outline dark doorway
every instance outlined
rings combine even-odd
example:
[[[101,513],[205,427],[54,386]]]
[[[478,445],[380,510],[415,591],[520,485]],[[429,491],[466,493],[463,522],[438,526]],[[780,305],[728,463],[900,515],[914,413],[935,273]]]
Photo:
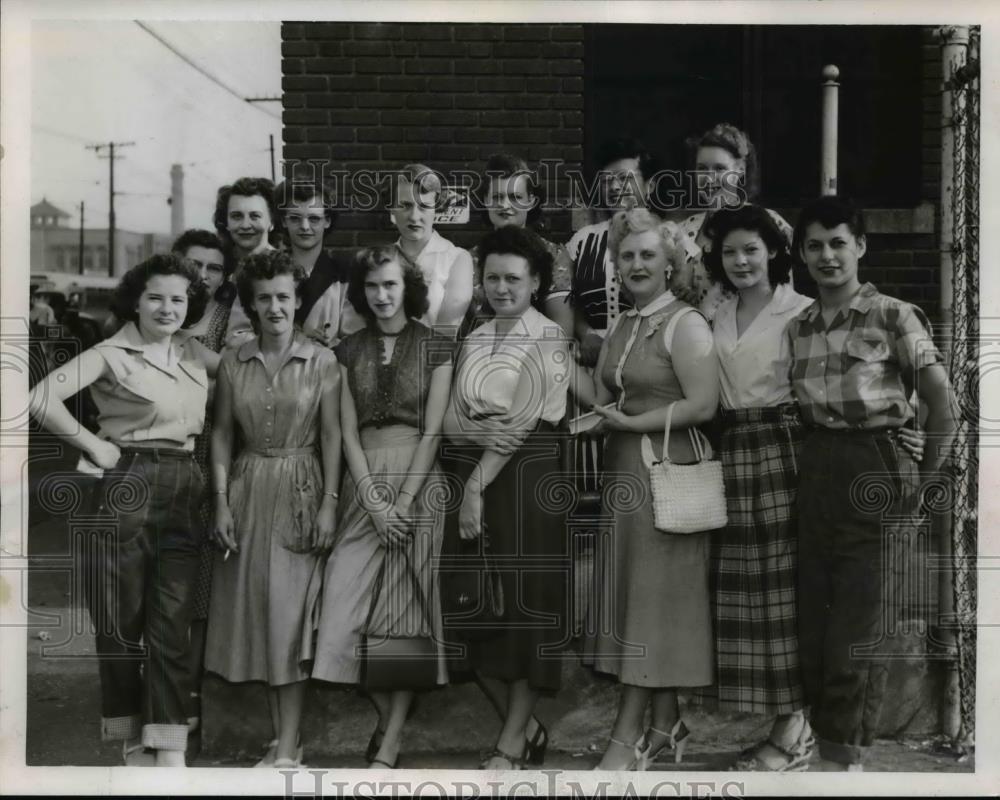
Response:
[[[733,122],[748,133],[757,148],[762,175],[763,199],[772,206],[795,207],[819,192],[821,73],[825,63],[840,67],[839,188],[867,206],[911,207],[920,202],[922,139],[921,28],[914,26],[783,26],[589,25],[586,33],[585,124],[585,159],[592,165],[594,151],[605,138],[627,134],[639,138],[671,169],[690,168],[693,156],[684,141],[721,121]]]

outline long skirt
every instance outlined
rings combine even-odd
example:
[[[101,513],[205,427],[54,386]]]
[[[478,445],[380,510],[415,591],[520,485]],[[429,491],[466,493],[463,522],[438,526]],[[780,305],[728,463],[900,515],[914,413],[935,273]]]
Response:
[[[729,525],[712,537],[713,610],[717,667],[717,695],[721,707],[742,712],[784,714],[802,709],[804,703],[799,666],[796,602],[797,580],[797,465],[803,439],[803,427],[795,403],[773,408],[747,409],[723,412],[724,427],[721,452],[727,499]]]
[[[561,688],[561,669],[571,637],[570,598],[572,564],[566,518],[573,492],[563,473],[561,455],[564,438],[552,425],[543,422],[523,443],[483,493],[483,519],[489,537],[490,551],[498,568],[505,601],[505,615],[500,631],[484,641],[467,642],[445,629],[450,644],[449,665],[453,672],[475,673],[506,682],[526,680],[532,689],[550,694]],[[481,448],[447,444],[442,451],[442,466],[457,486],[462,487],[482,455]],[[445,533],[445,553],[458,552],[461,491],[447,517]]]
[[[614,431],[607,436],[603,503],[604,513],[612,518],[604,530],[599,530],[595,549],[594,592],[588,610],[583,643],[583,663],[617,678],[621,683],[651,688],[700,687],[713,681],[713,652],[708,579],[709,565],[709,539],[716,533],[666,534],[655,529],[647,470],[641,456],[641,434]]]
[[[297,552],[296,531],[312,522],[308,509],[317,507],[319,490],[323,485],[321,464],[315,449],[305,448],[299,454],[267,455],[245,450],[234,463],[228,495],[239,549],[226,559],[222,553],[216,552],[206,639],[205,669],[233,682],[262,681],[273,687],[307,680],[308,672],[301,665],[304,644],[302,634],[308,609],[307,585],[319,558],[311,552]],[[297,486],[309,488],[309,495],[298,491]]]
[[[443,526],[442,479],[439,468],[433,466],[411,506],[411,515],[418,521],[412,542],[403,550],[385,547],[360,499],[361,491],[348,470],[342,481],[337,539],[327,562],[316,567],[308,591],[313,606],[305,642],[315,639],[314,651],[305,651],[304,658],[312,661],[312,677],[333,683],[358,684],[361,663],[357,651],[370,613],[369,632],[376,635],[433,636],[438,644],[438,684],[447,683],[438,585],[433,565],[441,550]],[[409,474],[409,467],[422,436],[418,429],[397,424],[383,428],[366,427],[361,430],[361,441],[374,483],[394,496]],[[384,563],[385,571],[380,596],[372,598],[376,580]],[[416,576],[425,604],[416,595],[412,574]]]

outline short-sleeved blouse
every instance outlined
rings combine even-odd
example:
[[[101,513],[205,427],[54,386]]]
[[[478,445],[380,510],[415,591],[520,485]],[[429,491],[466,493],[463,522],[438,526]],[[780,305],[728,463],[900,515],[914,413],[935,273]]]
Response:
[[[194,439],[204,425],[208,386],[208,378],[203,364],[186,345],[171,344],[171,361],[167,366],[147,358],[148,344],[142,338],[134,322],[128,322],[122,329],[94,347],[106,363],[110,373],[103,375],[90,386],[92,397],[99,410],[100,437],[120,444],[144,444],[149,443],[193,449]]]
[[[456,369],[455,389],[452,402],[459,405],[461,415],[471,419],[494,417],[508,418],[514,430],[531,429],[540,420],[556,424],[565,416],[571,360],[568,342],[558,325],[530,306],[505,336],[498,338],[496,320],[492,319],[470,333],[462,346]],[[522,380],[529,381],[529,390],[518,395],[518,385]]]
[[[433,369],[451,362],[455,345],[451,339],[436,333],[418,320],[409,320],[397,337],[389,363],[382,364],[382,335],[373,324],[344,338],[334,349],[338,360],[347,370],[349,388],[356,408],[358,429],[371,425],[377,428],[398,424],[419,428]]]
[[[727,410],[776,406],[795,401],[790,378],[791,351],[785,332],[790,320],[811,304],[811,299],[799,294],[788,284],[778,284],[769,303],[739,336],[737,332],[736,314],[739,296],[730,296],[720,304],[713,321],[713,332],[720,369],[721,406]]]

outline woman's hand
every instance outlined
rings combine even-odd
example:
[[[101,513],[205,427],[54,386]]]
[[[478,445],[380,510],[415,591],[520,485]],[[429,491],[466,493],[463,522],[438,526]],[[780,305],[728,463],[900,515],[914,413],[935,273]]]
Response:
[[[386,547],[401,546],[410,543],[410,538],[406,524],[400,525],[399,521],[391,518],[391,510],[370,510],[369,514],[372,519],[377,535]]]
[[[631,417],[612,407],[594,406],[592,410],[604,419],[603,423],[598,427],[600,433],[608,430],[631,431]]]
[[[915,430],[908,428],[901,428],[899,431],[899,443],[913,459],[918,464],[922,462],[924,453],[924,449],[926,442],[926,434],[921,430]]]
[[[482,512],[483,508],[482,485],[477,481],[473,480],[466,483],[462,505],[459,514],[459,535],[464,540],[472,540],[478,538],[482,535]]]
[[[114,468],[120,459],[121,455],[119,447],[111,442],[103,440],[99,440],[95,444],[90,447],[87,452],[88,456],[93,463],[105,470],[110,470]]]
[[[214,531],[214,537],[217,544],[223,549],[239,553],[239,548],[235,536],[234,521],[225,495],[219,495],[216,505]]]
[[[314,522],[314,553],[326,553],[332,549],[334,540],[337,503],[336,498],[329,495],[325,495]]]
[[[492,450],[502,455],[510,455],[516,452],[523,443],[524,437],[518,434],[502,431],[492,431],[494,432],[484,433],[477,437],[477,442],[481,443],[486,449]]]

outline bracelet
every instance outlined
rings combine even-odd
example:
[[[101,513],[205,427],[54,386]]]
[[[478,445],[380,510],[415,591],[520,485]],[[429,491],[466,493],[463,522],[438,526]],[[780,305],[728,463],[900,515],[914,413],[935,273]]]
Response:
[[[333,491],[324,491],[323,494],[328,496],[332,496],[335,499],[339,499],[339,495],[337,492]]]

